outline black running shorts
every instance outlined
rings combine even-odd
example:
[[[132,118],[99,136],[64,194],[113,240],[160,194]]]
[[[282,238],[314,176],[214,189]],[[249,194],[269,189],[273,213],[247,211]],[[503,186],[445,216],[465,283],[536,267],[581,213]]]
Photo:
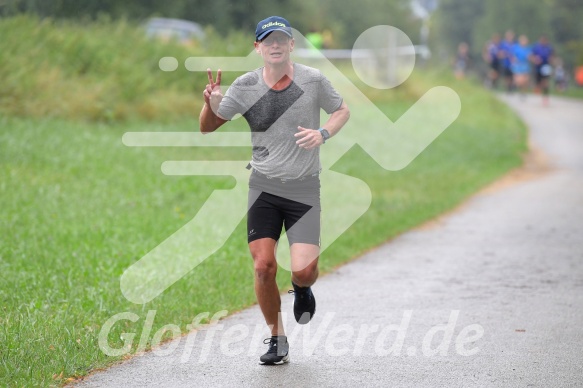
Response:
[[[290,244],[303,243],[320,245],[320,221],[321,211],[319,193],[320,186],[318,177],[311,177],[302,181],[291,181],[283,182],[277,179],[269,179],[253,173],[251,175],[248,202],[247,229],[249,243],[261,238],[271,238],[278,241],[284,227]]]
[[[549,79],[549,78],[552,73],[552,68],[550,71],[546,69],[542,66],[539,66],[535,68],[535,74],[536,84],[538,85],[542,83],[542,81]]]

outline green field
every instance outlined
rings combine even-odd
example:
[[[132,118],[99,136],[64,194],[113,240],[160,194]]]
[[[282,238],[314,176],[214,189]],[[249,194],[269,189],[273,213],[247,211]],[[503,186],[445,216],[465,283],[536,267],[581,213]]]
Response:
[[[108,357],[99,349],[97,337],[105,320],[124,311],[137,313],[141,320],[114,326],[109,338],[110,347],[122,347],[121,332],[136,333],[132,353],[136,348],[147,311],[157,310],[152,333],[165,324],[178,324],[183,333],[194,317],[201,312],[237,311],[254,303],[252,262],[247,250],[244,220],[223,248],[157,298],[143,306],[129,303],[120,292],[119,278],[125,269],[195,216],[213,190],[231,187],[231,179],[219,177],[170,177],[160,173],[160,164],[167,160],[235,159],[246,165],[250,150],[225,148],[219,152],[200,148],[128,148],[120,140],[127,131],[198,131],[197,117],[205,78],[185,72],[159,75],[153,65],[167,48],[135,38],[135,51],[127,60],[143,55],[150,63],[140,76],[153,77],[147,93],[170,96],[180,103],[168,105],[162,97],[150,101],[156,114],[150,117],[140,110],[146,98],[132,93],[128,96],[114,94],[126,113],[79,113],[65,104],[57,114],[33,114],[36,108],[19,106],[30,97],[35,107],[44,107],[52,86],[42,89],[36,73],[16,75],[5,56],[0,63],[0,75],[12,81],[13,105],[6,105],[11,93],[1,94],[0,139],[0,345],[0,385],[48,385],[65,383],[68,379],[114,363],[122,357]],[[526,131],[521,121],[487,92],[469,82],[457,83],[445,73],[421,71],[403,86],[388,92],[358,86],[394,121],[431,86],[448,85],[458,92],[462,101],[461,117],[409,166],[398,172],[385,171],[359,147],[352,148],[333,168],[361,179],[370,185],[374,197],[370,209],[321,256],[321,271],[326,272],[379,244],[450,209],[510,169],[521,164],[521,156],[526,150]],[[84,95],[83,79],[90,91],[100,84],[99,71],[107,81],[112,74],[99,68],[89,70],[71,69],[58,63],[68,58],[55,58],[43,65],[67,76],[74,88],[78,100]],[[79,39],[78,47],[98,47],[96,39],[105,39],[103,30],[113,30],[106,25],[93,27],[97,33]],[[112,73],[124,63],[113,63],[123,49],[111,44],[102,54]],[[67,29],[83,29],[68,25],[63,27],[48,24],[45,39],[49,39]],[[280,269],[277,281],[283,291],[289,287],[289,272]],[[56,88],[52,99],[65,98],[67,92]],[[0,21],[4,33],[18,29]],[[232,130],[244,130],[243,122],[230,124]],[[166,89],[164,77],[177,78]],[[88,49],[78,49],[90,57]],[[79,101],[77,106],[92,106]],[[133,88],[130,81],[123,88]]]
[[[566,91],[560,93],[556,92],[554,94],[558,96],[563,96],[575,98],[583,99],[583,87],[575,86],[571,85]]]

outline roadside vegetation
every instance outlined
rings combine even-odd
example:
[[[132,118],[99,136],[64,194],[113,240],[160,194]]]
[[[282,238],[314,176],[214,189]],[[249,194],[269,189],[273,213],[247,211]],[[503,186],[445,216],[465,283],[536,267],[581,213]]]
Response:
[[[112,327],[108,344],[113,348],[123,347],[122,333],[136,333],[129,355],[135,352],[148,310],[157,310],[151,333],[168,324],[177,324],[183,333],[198,313],[225,310],[233,312],[254,304],[253,271],[246,244],[243,221],[224,247],[159,297],[142,306],[129,303],[120,292],[119,279],[125,269],[195,216],[198,210],[215,189],[231,187],[230,179],[218,177],[168,177],[159,172],[162,161],[225,158],[247,161],[251,150],[186,148],[127,148],[120,140],[127,131],[196,131],[206,74],[187,72],[182,65],[175,72],[162,72],[157,65],[160,57],[173,56],[182,64],[187,57],[199,55],[246,55],[251,50],[248,36],[233,33],[228,44],[220,44],[215,32],[208,30],[209,40],[196,48],[145,40],[139,26],[126,22],[103,21],[81,25],[22,17],[0,19],[0,78],[4,81],[0,90],[0,320],[0,385],[59,385],[124,358],[107,356],[98,347],[98,334],[107,319],[121,312],[133,312],[141,318],[136,322],[124,321]],[[487,91],[469,81],[455,81],[448,71],[420,69],[406,83],[393,90],[375,90],[355,80],[356,85],[394,122],[431,86],[446,85],[457,91],[463,103],[460,118],[403,171],[387,172],[358,147],[354,147],[333,168],[368,182],[374,195],[371,207],[321,258],[322,273],[328,272],[364,252],[452,208],[501,175],[520,165],[526,148],[526,131],[519,119]],[[277,279],[282,290],[289,288],[289,273],[280,268]],[[230,123],[232,130],[245,130],[243,121]],[[225,84],[238,74],[227,73]]]

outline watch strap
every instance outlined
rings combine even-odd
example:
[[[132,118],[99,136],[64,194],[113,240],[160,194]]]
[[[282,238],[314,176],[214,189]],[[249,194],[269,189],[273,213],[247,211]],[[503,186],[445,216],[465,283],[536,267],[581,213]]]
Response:
[[[322,127],[318,129],[320,133],[321,134],[323,139],[323,143],[324,143],[330,138],[330,134],[329,133],[325,128]]]

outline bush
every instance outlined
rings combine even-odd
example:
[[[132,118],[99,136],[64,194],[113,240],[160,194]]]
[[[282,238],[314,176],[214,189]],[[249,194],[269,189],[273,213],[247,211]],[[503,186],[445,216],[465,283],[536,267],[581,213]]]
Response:
[[[30,16],[0,19],[0,74],[4,86],[0,90],[0,114],[26,117],[54,117],[95,121],[124,121],[132,119],[165,120],[191,114],[201,102],[201,91],[206,83],[206,74],[188,72],[183,66],[185,59],[192,56],[225,55],[247,55],[251,48],[248,38],[239,33],[228,37],[232,45],[216,44],[225,37],[220,37],[212,30],[207,31],[208,39],[192,47],[186,47],[174,42],[163,42],[147,39],[143,30],[139,25],[122,20],[118,21],[101,20],[81,25],[72,22],[38,18]],[[165,56],[177,57],[179,64],[178,70],[171,72],[160,71],[158,60]]]

